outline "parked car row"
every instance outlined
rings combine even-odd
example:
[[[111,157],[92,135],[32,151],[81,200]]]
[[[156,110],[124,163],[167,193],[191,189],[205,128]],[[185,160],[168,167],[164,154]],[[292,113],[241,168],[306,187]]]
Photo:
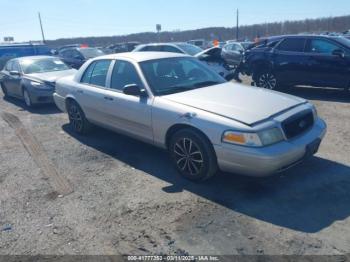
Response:
[[[86,62],[74,76],[65,77],[57,81],[54,96],[55,103],[62,111],[67,112],[71,126],[79,134],[87,134],[93,125],[98,125],[143,141],[168,151],[172,161],[180,174],[189,180],[200,181],[210,178],[219,170],[253,176],[265,176],[288,169],[316,153],[326,132],[326,123],[318,117],[315,107],[303,99],[268,90],[244,86],[227,81],[196,58],[185,54],[164,52],[133,52],[99,57]]]
[[[326,124],[318,115],[314,106],[303,99],[269,90],[277,88],[291,73],[290,79],[296,84],[295,77],[304,77],[312,82],[306,74],[312,72],[316,74],[315,79],[323,78],[315,71],[292,71],[305,60],[304,68],[313,66],[314,60],[318,61],[323,73],[333,77],[330,70],[334,65],[342,72],[337,74],[345,84],[349,76],[347,40],[343,38],[296,36],[285,36],[267,40],[253,48],[241,52],[245,73],[252,75],[258,86],[267,88],[249,87],[227,81],[230,70],[223,73],[219,71],[227,67],[220,47],[215,47],[205,50],[183,43],[141,45],[132,52],[100,56],[98,49],[79,46],[67,46],[58,50],[58,56],[43,56],[16,58],[9,61],[0,74],[0,84],[5,96],[11,96],[22,99],[28,107],[41,103],[54,102],[61,111],[67,112],[72,130],[81,135],[87,134],[94,124],[130,136],[168,151],[174,165],[180,174],[189,180],[200,181],[210,178],[219,170],[251,176],[267,176],[290,168],[316,154],[326,133]],[[68,51],[77,59],[81,56],[81,66],[70,61],[63,54]],[[70,67],[74,65],[80,67],[78,71]],[[311,54],[312,59],[302,58]],[[327,66],[322,67],[322,59]],[[240,47],[245,48],[241,42]]]

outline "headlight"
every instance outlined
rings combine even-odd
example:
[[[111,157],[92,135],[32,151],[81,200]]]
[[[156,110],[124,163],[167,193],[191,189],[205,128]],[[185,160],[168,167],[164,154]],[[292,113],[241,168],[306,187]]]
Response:
[[[30,83],[33,87],[43,89],[49,89],[50,87],[46,85],[47,84],[41,82],[31,81]]]
[[[274,144],[284,140],[284,137],[280,129],[278,128],[273,128],[271,129],[270,129],[259,132],[259,136],[263,145],[266,146]]]
[[[233,131],[226,131],[223,136],[222,141],[226,143],[228,143],[245,146],[252,147],[259,147],[271,145],[279,142],[284,140],[283,134],[282,133],[280,129],[276,128],[272,128],[272,129],[265,130],[257,133],[249,133]]]
[[[246,133],[234,131],[228,131],[224,133],[222,140],[223,142],[228,143],[246,146],[255,147],[261,147],[262,145],[261,141],[259,137],[256,133]]]

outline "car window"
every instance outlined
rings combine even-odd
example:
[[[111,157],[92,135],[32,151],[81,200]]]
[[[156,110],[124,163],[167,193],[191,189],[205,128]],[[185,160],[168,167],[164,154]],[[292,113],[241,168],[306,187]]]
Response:
[[[8,61],[5,67],[5,70],[9,72],[12,70],[13,61],[9,61],[9,63]]]
[[[327,54],[331,55],[332,54],[334,50],[340,49],[337,45],[325,40],[318,39],[314,39],[310,41],[310,44],[309,51],[313,53],[323,54]]]
[[[172,46],[169,46],[165,45],[163,46],[162,47],[162,51],[166,52],[179,53],[183,53],[182,51],[177,48],[176,48]]]
[[[288,38],[284,40],[277,46],[277,49],[281,51],[298,52],[303,52],[304,50],[306,39],[300,38]]]
[[[142,51],[161,51],[161,46],[153,46],[149,45],[151,46],[145,46],[145,47],[140,50]]]
[[[116,62],[116,63],[113,70],[111,82],[111,88],[114,89],[122,91],[123,89],[126,85],[135,84],[139,86],[143,86],[139,76],[133,64],[129,62],[120,60]]]
[[[14,61],[12,65],[12,71],[22,72],[21,71],[21,69],[18,62],[16,61]]]
[[[111,60],[99,60],[101,61],[96,61],[91,64],[86,70],[81,80],[82,83],[92,84],[92,85],[104,87],[106,86],[106,83],[108,71],[111,63]]]

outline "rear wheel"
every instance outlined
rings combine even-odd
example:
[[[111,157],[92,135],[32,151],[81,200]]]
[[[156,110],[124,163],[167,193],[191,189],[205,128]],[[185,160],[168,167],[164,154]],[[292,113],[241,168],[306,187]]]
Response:
[[[84,113],[78,104],[74,101],[70,101],[68,104],[67,108],[70,124],[74,131],[79,134],[86,134],[90,131],[91,125],[86,118]]]
[[[202,181],[208,179],[214,175],[215,175],[218,169],[216,156],[213,148],[209,140],[203,135],[199,132],[190,128],[181,130],[174,134],[170,141],[169,151],[173,162],[178,171],[181,175],[187,179],[194,181]]]
[[[265,70],[258,72],[256,75],[256,85],[259,87],[267,89],[274,90],[278,89],[279,86],[277,85],[279,84],[275,74],[271,71],[267,70]]]

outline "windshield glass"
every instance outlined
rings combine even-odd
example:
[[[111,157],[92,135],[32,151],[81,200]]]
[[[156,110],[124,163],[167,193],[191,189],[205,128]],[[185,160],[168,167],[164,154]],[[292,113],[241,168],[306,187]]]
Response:
[[[218,84],[224,83],[227,81],[218,74],[210,69],[205,64],[194,58],[182,57],[180,58],[172,58],[153,60],[140,63],[143,72],[154,94],[159,96],[192,90]]]
[[[186,44],[178,44],[176,45],[188,54],[192,56],[194,56],[199,53],[203,51],[202,49],[194,45]]]
[[[58,71],[69,70],[70,68],[59,59],[57,58],[45,58],[41,59],[25,59],[20,62],[22,69],[25,74],[42,73],[47,72]]]
[[[104,52],[96,48],[83,48],[79,49],[79,50],[84,57],[88,59],[93,58],[104,55]]]

